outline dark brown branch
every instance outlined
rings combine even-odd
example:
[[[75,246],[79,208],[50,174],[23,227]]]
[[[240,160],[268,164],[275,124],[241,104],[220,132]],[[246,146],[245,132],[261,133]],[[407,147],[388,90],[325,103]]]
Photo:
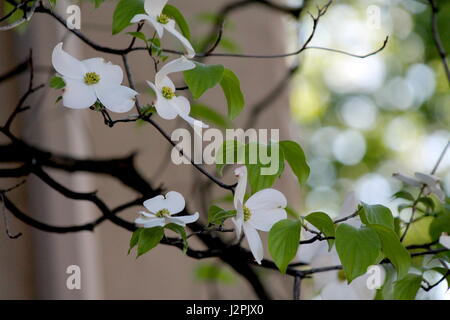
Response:
[[[431,24],[432,30],[433,39],[435,43],[435,45],[443,65],[444,69],[449,84],[450,86],[450,69],[447,60],[447,54],[445,49],[439,32],[438,25],[438,17],[439,9],[435,1],[436,0],[428,0],[430,4],[432,12]]]

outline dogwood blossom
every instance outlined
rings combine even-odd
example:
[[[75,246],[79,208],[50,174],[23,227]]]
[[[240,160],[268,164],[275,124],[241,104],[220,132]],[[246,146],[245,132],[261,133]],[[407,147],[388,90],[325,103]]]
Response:
[[[198,212],[192,215],[180,216],[172,216],[184,210],[185,206],[185,199],[180,193],[173,191],[169,191],[165,196],[159,195],[144,202],[143,205],[149,212],[143,211],[139,211],[139,216],[135,221],[136,224],[145,228],[162,227],[171,223],[179,225],[183,227],[188,223],[192,223],[198,220],[199,216]]]
[[[436,195],[442,202],[445,201],[445,194],[440,187],[440,179],[432,175],[425,174],[418,172],[415,173],[415,178],[409,177],[403,175],[398,173],[393,173],[393,177],[401,181],[407,185],[415,187],[420,187],[425,186],[424,190],[424,194],[428,195],[432,193]]]
[[[444,234],[440,236],[439,243],[443,246],[448,249],[450,249],[450,235],[449,235]]]
[[[129,88],[121,85],[123,78],[123,70],[118,66],[106,61],[102,58],[94,58],[80,61],[75,58],[63,50],[63,43],[59,43],[55,47],[52,54],[52,63],[55,69],[62,77],[65,83],[62,102],[65,107],[76,109],[81,109],[88,108],[96,103],[97,99],[109,110],[120,113],[127,112],[135,105],[135,96],[139,93]]]
[[[148,84],[156,94],[156,98],[155,107],[159,116],[167,120],[171,120],[179,116],[186,121],[193,127],[199,127],[208,128],[208,126],[200,121],[189,116],[191,107],[188,99],[182,96],[176,96],[175,92],[176,88],[174,84],[168,76],[170,73],[179,72],[195,68],[195,64],[183,56],[168,63],[161,68],[155,77],[155,83],[147,81]]]
[[[195,55],[195,52],[192,46],[188,40],[175,28],[175,21],[164,14],[162,12],[168,0],[146,0],[144,6],[146,14],[138,14],[133,17],[130,22],[132,23],[136,23],[144,20],[150,23],[155,29],[159,37],[162,38],[165,30],[169,32],[179,40],[185,48],[187,52],[187,56],[192,59]]]
[[[247,170],[245,166],[241,166],[235,170],[235,174],[238,178],[238,183],[236,187],[234,199],[234,205],[237,211],[236,218],[231,219],[236,227],[236,232],[238,239],[241,234],[241,229],[243,229],[245,235],[251,251],[258,264],[260,264],[264,254],[263,245],[257,230],[269,232],[273,225],[279,221],[287,218],[287,214],[284,208],[288,205],[285,197],[280,191],[270,188],[259,191],[254,194],[244,203],[244,199],[247,183]]]

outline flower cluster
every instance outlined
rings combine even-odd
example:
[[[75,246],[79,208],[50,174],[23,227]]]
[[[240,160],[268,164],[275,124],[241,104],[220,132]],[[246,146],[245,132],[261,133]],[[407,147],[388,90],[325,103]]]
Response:
[[[52,63],[55,69],[65,82],[62,98],[62,104],[66,107],[74,109],[84,109],[89,108],[99,102],[106,108],[112,112],[123,113],[130,111],[135,105],[135,97],[139,94],[134,90],[122,85],[123,79],[123,72],[121,68],[101,58],[94,58],[81,61],[75,58],[63,50],[63,43],[58,43],[52,52]],[[172,73],[185,71],[195,68],[195,64],[187,58],[195,57],[195,52],[188,40],[175,29],[175,21],[166,16],[162,12],[168,0],[145,0],[145,14],[138,14],[131,19],[132,24],[144,20],[149,22],[155,29],[161,39],[165,30],[174,35],[183,45],[187,49],[187,54],[166,64],[156,74],[154,83],[146,81],[155,92],[156,98],[154,105],[160,118],[171,120],[179,116],[193,126],[208,128],[205,124],[189,116],[190,110],[190,104],[188,99],[182,96],[177,96],[175,86],[168,76]]]

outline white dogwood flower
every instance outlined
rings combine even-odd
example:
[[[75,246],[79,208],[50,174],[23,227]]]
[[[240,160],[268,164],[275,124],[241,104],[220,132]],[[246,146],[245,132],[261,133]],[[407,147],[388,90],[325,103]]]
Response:
[[[450,249],[450,235],[442,234],[440,237],[439,242],[441,245],[448,249]]]
[[[169,32],[179,40],[185,48],[187,52],[187,56],[192,59],[195,55],[195,52],[192,46],[188,40],[175,28],[175,21],[164,14],[162,12],[168,0],[146,0],[144,6],[146,14],[138,14],[133,17],[130,22],[132,23],[136,23],[144,20],[150,23],[155,29],[160,39],[162,38],[165,30]]]
[[[260,264],[264,254],[263,245],[257,230],[269,232],[273,225],[279,221],[287,218],[287,214],[284,208],[288,205],[285,197],[280,191],[270,188],[259,191],[254,194],[244,203],[244,199],[247,183],[247,170],[245,166],[241,166],[235,170],[235,174],[238,178],[238,183],[235,190],[234,205],[237,211],[236,218],[231,219],[235,225],[238,239],[241,233],[242,228],[245,235],[251,251],[258,264]]]
[[[88,108],[96,103],[97,99],[109,110],[120,113],[127,112],[135,105],[135,96],[139,93],[129,88],[121,85],[123,78],[123,70],[118,66],[106,61],[102,58],[93,58],[80,61],[63,50],[63,43],[58,43],[54,49],[52,55],[52,63],[55,69],[62,77],[65,83],[62,102],[65,107],[76,109],[81,109]]]
[[[143,205],[149,212],[143,211],[139,211],[139,216],[135,221],[136,224],[141,226],[144,228],[162,227],[171,223],[179,225],[183,227],[188,223],[192,223],[198,220],[199,216],[198,212],[192,215],[180,216],[172,216],[184,210],[185,206],[185,199],[180,193],[173,191],[169,191],[165,196],[159,195],[144,202]]]
[[[393,177],[401,181],[407,185],[415,187],[420,187],[425,186],[424,190],[424,194],[429,195],[432,193],[435,194],[443,203],[445,200],[445,194],[440,187],[440,179],[432,175],[425,174],[418,172],[415,173],[415,178],[410,177],[403,175],[399,173],[393,173]]]
[[[170,62],[163,66],[155,76],[155,83],[147,81],[148,84],[156,94],[156,98],[155,107],[159,116],[164,119],[171,120],[179,116],[195,128],[196,126],[199,127],[208,128],[208,126],[200,121],[189,116],[191,107],[188,99],[182,96],[176,96],[175,92],[176,88],[174,84],[168,76],[170,73],[179,72],[195,68],[195,64],[187,59],[187,58],[183,56]]]

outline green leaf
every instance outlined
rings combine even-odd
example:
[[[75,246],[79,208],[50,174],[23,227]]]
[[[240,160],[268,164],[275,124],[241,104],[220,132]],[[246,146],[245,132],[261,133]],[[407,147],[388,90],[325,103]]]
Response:
[[[397,280],[394,284],[394,289],[393,296],[395,300],[414,300],[417,294],[417,293],[421,286],[422,280],[422,276],[414,274],[407,274],[403,279]]]
[[[315,227],[327,237],[335,237],[335,225],[333,221],[326,213],[322,212],[313,212],[305,217],[305,220],[312,224]],[[327,240],[329,247],[330,251],[334,243],[334,239],[329,239]]]
[[[236,118],[240,114],[244,107],[245,103],[244,96],[241,90],[239,78],[229,69],[224,69],[223,77],[220,83],[226,98],[228,106],[228,117],[232,120]]]
[[[203,120],[218,127],[225,128],[230,128],[231,124],[229,120],[225,117],[213,109],[205,105],[201,104],[193,104],[192,106],[191,104],[191,109],[190,116],[197,119]]]
[[[183,243],[183,252],[186,253],[188,248],[187,235],[184,227],[181,226],[176,224],[170,223],[172,224],[167,224],[164,228],[171,230],[177,233],[181,236]]]
[[[148,42],[147,41],[145,34],[141,32],[129,32],[126,34],[128,34],[134,37],[144,41],[144,42]]]
[[[401,244],[400,239],[393,229],[383,225],[374,224],[369,227],[376,232],[381,242],[382,251],[386,256],[390,260],[397,270],[398,274],[398,279],[402,278],[407,274],[411,264],[411,257],[407,249]]]
[[[113,14],[112,30],[112,34],[114,35],[120,32],[131,24],[130,22],[133,17],[137,14],[145,13],[144,6],[144,0],[120,0],[116,6],[115,10]]]
[[[366,225],[376,224],[383,225],[390,229],[394,230],[395,226],[394,225],[394,218],[389,208],[385,207],[381,205],[369,205],[362,202],[362,210],[359,210],[359,214],[362,222]]]
[[[411,223],[408,231],[405,237],[402,242],[405,247],[412,245],[418,245],[427,244],[433,242],[432,238],[429,231],[431,225],[436,218],[429,216],[425,216]]]
[[[285,273],[289,263],[295,256],[299,246],[301,227],[301,222],[298,220],[293,220],[285,219],[274,224],[269,233],[268,243],[269,251],[275,263],[281,272],[281,273]]]
[[[235,278],[233,274],[227,269],[216,264],[208,263],[202,263],[195,269],[194,274],[195,278],[199,281],[210,283],[214,283],[217,282],[225,284],[231,284],[235,282]]]
[[[414,201],[415,200],[413,196],[408,192],[404,191],[399,191],[393,195],[393,198],[398,198],[407,200],[412,201]]]
[[[433,241],[438,240],[440,236],[443,232],[450,234],[450,211],[445,211],[440,213],[439,213],[430,225],[429,229],[429,233]]]
[[[224,74],[224,69],[223,65],[206,65],[201,63],[195,62],[196,66],[194,69],[188,70],[183,72],[184,79],[192,94],[194,99],[198,99],[209,89],[214,87],[221,81]]]
[[[364,227],[357,229],[347,224],[343,223],[338,226],[335,233],[336,239],[336,249],[337,251],[348,281],[349,283],[358,277],[366,273],[368,267],[377,263],[381,248],[380,241],[375,231],[371,229]]]
[[[291,207],[287,206],[285,209],[287,213],[288,217],[290,217],[294,219],[298,219],[300,218],[300,214],[294,209]]]
[[[174,19],[184,37],[190,40],[191,37],[190,30],[189,26],[186,20],[182,14],[177,8],[172,5],[167,4],[164,8],[162,13]]]
[[[236,140],[225,140],[222,145],[217,152],[216,157],[216,169],[218,174],[222,175],[222,171],[225,165],[230,164],[234,164],[238,163],[243,164],[245,156],[245,144],[242,143]]]
[[[208,213],[208,223],[211,224],[222,225],[227,218],[233,217],[237,214],[235,210],[228,211],[214,205],[209,208]]]
[[[61,89],[65,87],[65,80],[64,82],[63,78],[57,76],[53,76],[55,77],[52,77],[49,84],[51,88],[57,89]]]
[[[95,7],[96,8],[100,7],[101,4],[107,0],[89,0],[94,3]],[[54,1],[56,4],[56,0]]]
[[[137,257],[138,257],[144,254],[152,249],[157,246],[163,237],[164,235],[164,231],[162,227],[155,227],[151,228],[146,228],[141,232],[139,237],[138,244]]]
[[[138,228],[138,229],[134,231],[130,240],[130,246],[128,251],[128,255],[129,255],[132,249],[137,245],[139,240],[140,234],[142,232],[143,228]]]
[[[282,141],[279,143],[284,156],[291,168],[294,173],[297,177],[300,184],[306,183],[310,173],[310,169],[306,161],[306,158],[302,148],[299,144],[293,141]]]
[[[248,175],[248,182],[251,188],[252,193],[255,193],[261,190],[272,187],[275,182],[280,176],[284,170],[284,156],[279,150],[279,144],[273,144],[268,146],[261,144],[249,143],[246,147],[246,164]],[[271,159],[267,164],[262,164],[261,154],[266,155]],[[254,162],[249,153],[256,153],[255,158],[257,164],[249,163]],[[274,160],[277,154],[278,156],[278,164],[271,161]],[[271,155],[276,154],[273,159],[268,155]],[[252,145],[257,147],[252,149]]]

